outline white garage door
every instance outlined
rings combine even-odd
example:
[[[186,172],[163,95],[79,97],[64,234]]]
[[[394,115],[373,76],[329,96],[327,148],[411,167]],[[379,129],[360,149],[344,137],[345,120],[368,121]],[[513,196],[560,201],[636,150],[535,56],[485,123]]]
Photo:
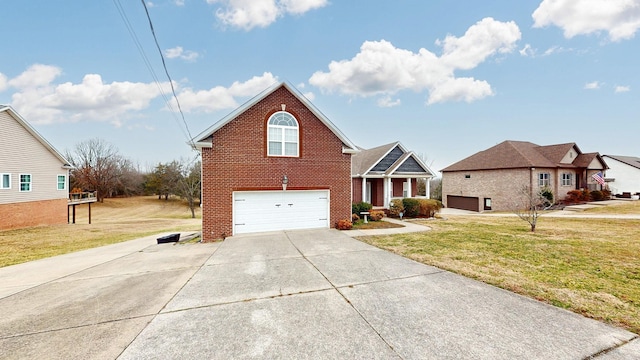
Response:
[[[312,190],[304,191],[288,190],[286,191],[257,191],[233,192],[233,212],[234,234],[282,230],[314,228],[329,228],[329,190]]]

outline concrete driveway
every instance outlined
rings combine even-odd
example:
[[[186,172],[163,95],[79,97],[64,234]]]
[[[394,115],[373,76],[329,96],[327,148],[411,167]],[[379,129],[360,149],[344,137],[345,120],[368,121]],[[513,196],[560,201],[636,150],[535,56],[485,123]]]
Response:
[[[309,230],[238,236],[213,244],[156,244],[152,237],[0,269],[0,359],[46,358],[53,359],[183,359],[277,358],[446,359],[640,359],[640,341],[635,334],[432,267],[423,265],[362,243],[336,230]]]

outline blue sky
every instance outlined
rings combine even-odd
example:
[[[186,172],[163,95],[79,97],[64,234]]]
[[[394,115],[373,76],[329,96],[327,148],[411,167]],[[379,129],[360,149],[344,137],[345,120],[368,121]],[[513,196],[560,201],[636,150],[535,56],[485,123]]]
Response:
[[[75,143],[97,137],[114,144],[122,154],[144,167],[193,155],[187,144],[189,131],[193,137],[278,80],[292,83],[357,145],[367,148],[398,141],[425,158],[435,171],[505,140],[530,141],[541,145],[576,142],[582,151],[613,155],[640,156],[640,39],[640,0],[398,0],[394,1],[280,0],[158,0],[146,2],[158,40],[188,125],[187,130],[171,98],[171,92],[141,1],[105,1],[73,2],[8,0],[2,3],[3,20],[0,25],[3,40],[0,61],[0,104],[11,105],[61,152],[74,147]]]

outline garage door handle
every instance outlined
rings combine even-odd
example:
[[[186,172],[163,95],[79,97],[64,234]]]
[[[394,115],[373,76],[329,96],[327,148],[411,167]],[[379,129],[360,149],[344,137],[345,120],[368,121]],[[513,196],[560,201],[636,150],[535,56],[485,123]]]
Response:
[[[276,207],[280,207],[282,205],[280,204],[275,204]]]
[[[290,207],[294,205],[291,203],[287,205]]]

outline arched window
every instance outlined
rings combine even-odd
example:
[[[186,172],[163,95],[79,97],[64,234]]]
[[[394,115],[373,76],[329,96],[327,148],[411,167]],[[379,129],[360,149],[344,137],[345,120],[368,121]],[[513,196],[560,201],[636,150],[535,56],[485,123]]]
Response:
[[[294,116],[287,112],[283,111],[280,111],[273,114],[269,119],[268,123],[267,146],[268,156],[280,156],[299,157],[299,132],[298,123]]]

